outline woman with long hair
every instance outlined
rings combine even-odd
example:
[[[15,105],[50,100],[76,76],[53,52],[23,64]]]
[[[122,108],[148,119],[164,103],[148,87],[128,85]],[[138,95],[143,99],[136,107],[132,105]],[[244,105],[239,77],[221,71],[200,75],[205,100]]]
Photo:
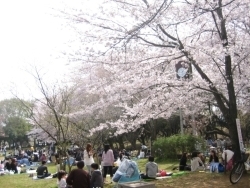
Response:
[[[185,171],[183,170],[191,171],[191,166],[189,165],[187,165],[187,153],[183,153],[181,158],[180,161],[179,167],[179,171]]]
[[[88,171],[88,172],[91,176],[91,164],[94,163],[93,155],[92,146],[90,143],[88,143],[85,150],[84,151],[84,162],[87,167]]]
[[[10,171],[13,171],[15,174],[18,173],[17,166],[17,160],[14,158],[11,159],[10,167]]]
[[[114,156],[113,151],[107,143],[105,146],[104,144],[104,150],[102,155],[102,159],[103,173],[103,179],[104,183],[106,180],[106,176],[109,171],[109,173],[112,180],[113,174],[112,170],[114,163]]]
[[[219,161],[218,157],[216,153],[216,151],[212,150],[210,153],[209,163],[214,162],[218,163]]]
[[[193,152],[191,158],[191,171],[195,171],[204,170],[205,167],[204,164],[198,155],[200,153],[198,152]],[[201,163],[201,167],[200,165]]]

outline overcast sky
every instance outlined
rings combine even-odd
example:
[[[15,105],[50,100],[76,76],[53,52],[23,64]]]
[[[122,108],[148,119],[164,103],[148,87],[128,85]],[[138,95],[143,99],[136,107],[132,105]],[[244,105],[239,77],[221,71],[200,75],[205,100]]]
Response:
[[[71,49],[70,43],[75,40],[75,33],[65,22],[63,18],[56,16],[56,11],[66,5],[57,0],[8,0],[6,1],[0,1],[0,100],[12,97],[10,91],[18,93],[20,97],[30,98],[32,89],[32,95],[36,95],[34,80],[29,73],[33,71],[33,67],[37,67],[42,70],[43,73],[46,73],[46,79],[51,81],[60,79],[69,73],[73,63],[68,62],[68,57],[61,53]],[[65,0],[64,3],[68,3],[73,6],[78,5],[76,0],[71,1]]]

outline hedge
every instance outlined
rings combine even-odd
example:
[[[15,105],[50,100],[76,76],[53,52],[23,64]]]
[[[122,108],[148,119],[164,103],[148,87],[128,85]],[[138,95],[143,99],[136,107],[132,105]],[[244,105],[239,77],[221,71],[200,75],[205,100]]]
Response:
[[[204,143],[200,138],[189,135],[172,135],[174,136],[167,137],[163,137],[159,138],[154,142],[153,147],[154,150],[157,158],[160,159],[176,159],[178,154],[180,154],[184,152],[190,153],[198,149],[195,147],[197,143],[200,143],[201,144],[201,148],[204,148]]]

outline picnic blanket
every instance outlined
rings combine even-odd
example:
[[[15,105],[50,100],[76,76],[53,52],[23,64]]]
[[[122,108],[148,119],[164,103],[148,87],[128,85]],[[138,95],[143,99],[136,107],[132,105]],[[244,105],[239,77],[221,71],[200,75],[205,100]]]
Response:
[[[171,178],[173,176],[163,176],[161,177],[156,177],[156,180],[159,180],[167,178]]]
[[[39,180],[48,179],[52,179],[54,177],[50,176],[45,178],[37,178],[37,176],[33,176],[32,179],[35,180]]]
[[[37,173],[36,170],[27,170],[26,173],[29,174],[36,174]]]

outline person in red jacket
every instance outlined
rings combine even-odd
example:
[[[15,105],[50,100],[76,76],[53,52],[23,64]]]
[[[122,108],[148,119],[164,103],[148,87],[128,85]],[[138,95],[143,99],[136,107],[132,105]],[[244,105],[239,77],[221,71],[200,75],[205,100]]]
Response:
[[[69,175],[66,180],[67,184],[72,186],[74,188],[89,188],[90,186],[90,176],[84,169],[83,171],[84,166],[84,162],[83,161],[79,161],[78,163],[77,161],[77,169],[73,169]]]

